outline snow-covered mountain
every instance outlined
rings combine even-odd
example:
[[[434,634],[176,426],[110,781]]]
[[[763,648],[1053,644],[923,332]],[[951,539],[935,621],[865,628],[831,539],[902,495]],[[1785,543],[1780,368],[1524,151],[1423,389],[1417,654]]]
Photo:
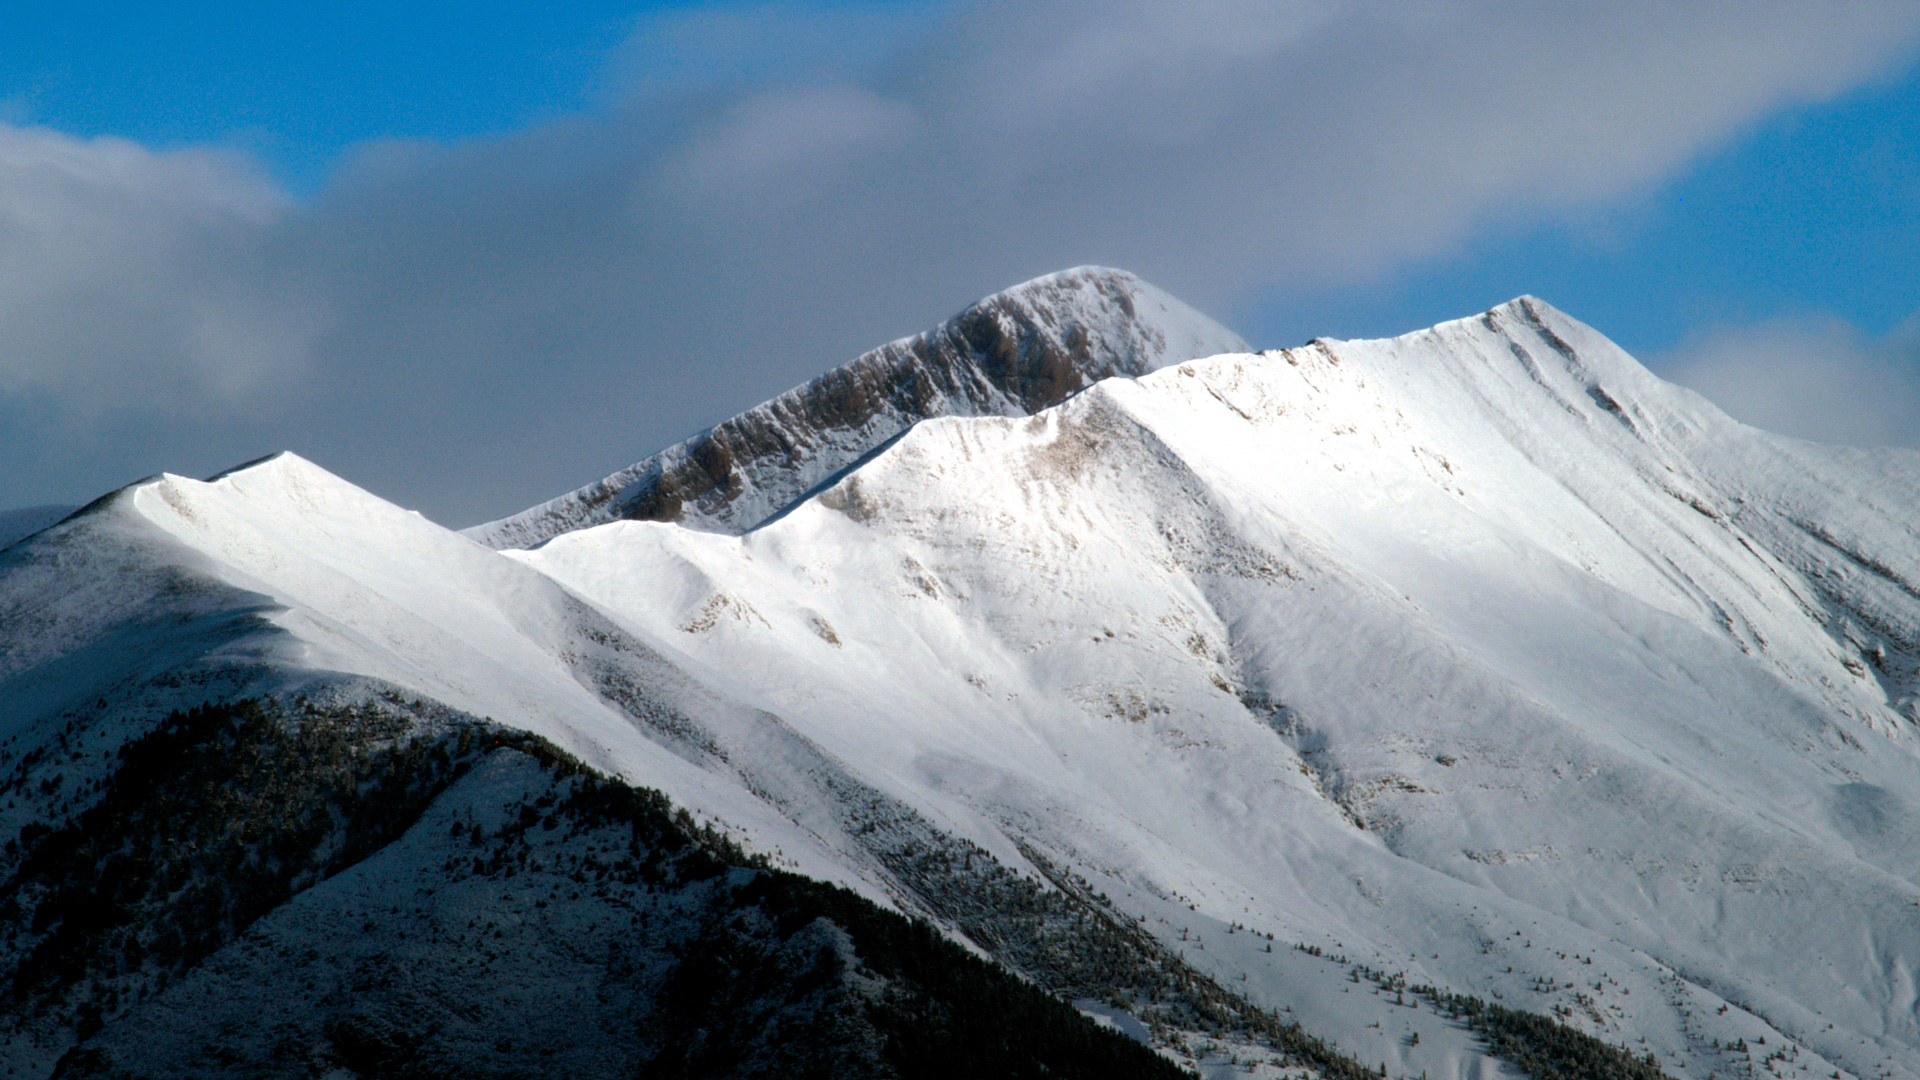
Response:
[[[564,532],[622,519],[671,521],[698,528],[739,534],[770,518],[817,485],[925,419],[938,416],[1019,416],[1048,408],[1103,377],[1139,375],[1185,359],[1244,350],[1247,344],[1219,324],[1130,273],[1097,266],[1050,274],[982,300],[927,333],[895,341],[688,440],[592,484],[511,517],[468,529],[466,535],[493,548],[530,547]]]
[[[597,770],[665,794],[776,864],[931,920],[948,932],[1123,1028],[1140,1017],[1220,1075],[1272,1074],[1253,1060],[1255,1023],[1198,1022],[1210,1002],[1266,1012],[1396,1075],[1479,1077],[1490,1068],[1486,1041],[1436,1005],[1459,993],[1563,1021],[1678,1075],[1920,1076],[1920,454],[1816,447],[1741,426],[1536,299],[1384,342],[1316,341],[1298,349],[1177,359],[1225,334],[1132,279],[1066,274],[1007,294],[1028,299],[1024,327],[1107,323],[1068,371],[1036,396],[896,398],[847,422],[820,387],[856,368],[915,386],[929,342],[968,340],[951,322],[714,430],[728,466],[688,487],[700,440],[469,538],[441,529],[288,454],[203,482],[165,475],[122,491],[0,555],[0,769],[11,770],[0,837],[84,813],[114,764],[168,709],[243,696],[301,708],[373,708],[421,731],[487,721],[534,734]],[[168,1013],[133,1010],[94,1037],[122,1048]],[[678,492],[671,512],[633,512],[640,490]],[[780,450],[740,453],[748,431],[781,431]]]

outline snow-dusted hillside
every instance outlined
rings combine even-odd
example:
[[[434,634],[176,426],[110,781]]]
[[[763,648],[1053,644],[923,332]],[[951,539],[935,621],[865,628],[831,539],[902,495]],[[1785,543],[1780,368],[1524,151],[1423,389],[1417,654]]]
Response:
[[[1136,381],[1111,380],[1034,419],[932,420],[791,514],[739,539],[651,523],[620,523],[563,537],[519,557],[681,651],[715,683],[740,689],[898,796],[1077,867],[1177,937],[1238,922],[1441,985],[1467,988],[1653,1047],[1667,1066],[1700,1076],[1735,1064],[1713,1041],[1796,1045],[1809,1069],[1920,1070],[1912,972],[1920,961],[1913,666],[1920,635],[1920,456],[1821,449],[1739,427],[1692,394],[1660,382],[1589,328],[1526,299],[1406,338],[1196,360]],[[1196,959],[1264,1001],[1311,1010],[1282,970],[1213,936]],[[1441,1076],[1454,1064],[1368,1029],[1339,1031],[1362,1059]]]
[[[922,915],[1058,989],[1087,985],[1051,924],[994,921],[1012,896],[995,867],[1070,887],[1109,926],[1135,927],[1221,986],[1400,1076],[1490,1076],[1480,1043],[1395,980],[1488,997],[1653,1054],[1670,1074],[1920,1075],[1920,739],[1920,454],[1820,448],[1744,428],[1538,300],[1400,338],[1186,360],[1165,324],[1115,322],[1100,342],[1158,340],[1155,354],[1098,352],[1076,371],[1134,371],[1024,416],[1039,400],[878,409],[854,426],[787,424],[811,388],[769,404],[747,428],[841,434],[728,472],[669,521],[619,520],[630,479],[531,511],[485,541],[547,540],[532,550],[497,551],[383,502],[289,454],[204,482],[165,476],[131,487],[0,555],[0,768],[17,776],[0,835],[82,811],[113,750],[167,708],[246,694],[385,701],[423,717],[444,709],[533,731],[601,770],[659,789],[777,862]]]
[[[706,826],[741,837],[776,864],[927,918],[1070,997],[1155,978],[1166,960],[1149,935],[1118,926],[1106,905],[1057,893],[1006,836],[967,846],[935,810],[899,803],[771,714],[703,686],[654,645],[536,571],[367,494],[296,456],[283,453],[205,481],[163,475],[121,490],[0,557],[0,834],[13,838],[0,855],[0,966],[17,991],[0,1020],[0,1062],[20,1075],[44,1075],[60,1060],[69,1075],[180,1075],[181,1063],[215,1053],[239,1076],[283,1038],[320,1067],[431,1047],[451,1075],[476,1075],[475,1016],[539,1012],[545,1033],[520,1039],[520,1051],[559,1052],[568,997],[528,1001],[516,978],[548,978],[539,949],[522,956],[490,934],[499,918],[544,942],[574,923],[599,936],[562,949],[580,976],[622,984],[608,1017],[646,1011],[689,948],[708,948],[709,921],[761,918],[706,892],[659,903],[708,911],[669,933],[625,939],[633,961],[606,958],[607,919],[640,915],[606,907],[605,887],[563,898],[553,860],[629,872],[565,836],[548,838],[540,860],[489,832],[453,849],[437,834],[464,788],[446,786],[445,756],[496,724],[529,732],[625,782],[665,791]],[[136,793],[152,785],[154,728],[172,710],[245,699],[273,702],[295,734],[275,752],[309,769],[304,743],[318,739],[333,761],[321,775],[275,777],[272,762],[220,767],[244,780],[172,796],[198,819],[167,861],[147,851]],[[398,991],[399,1019],[340,1009],[337,990],[281,1001],[273,1033],[254,1033],[257,995],[388,965],[396,951],[432,953],[449,983]],[[405,831],[416,813],[442,824],[394,838],[379,864],[406,879],[407,908],[384,911],[324,878],[375,854],[351,822],[388,823],[381,807],[401,781],[424,789],[391,826]],[[418,898],[480,874],[479,862],[502,899],[481,933],[451,933]],[[688,1031],[619,1035],[604,1017],[573,1051],[621,1055],[688,1042]],[[329,936],[261,951],[287,924],[363,925],[369,941]],[[349,826],[344,839],[309,824],[314,794],[358,773],[328,816]],[[742,975],[757,1001],[790,996],[768,983],[788,962]],[[110,823],[107,865],[73,855]],[[1086,1037],[1051,1031],[1012,1044],[1023,1052]],[[397,761],[441,759],[442,771],[424,779],[401,772]],[[184,958],[174,920],[195,920]],[[299,905],[259,900],[293,887]],[[404,852],[424,843],[435,853],[428,863]],[[634,984],[633,962],[657,973]]]
[[[588,763],[633,782],[671,790],[682,804],[760,836],[807,873],[858,884],[843,855],[825,856],[793,821],[802,808],[769,809],[775,787],[748,794],[727,771],[726,739],[763,742],[780,737],[781,721],[696,684],[649,644],[628,634],[605,613],[541,574],[357,488],[296,455],[282,453],[204,482],[166,474],[125,488],[43,534],[0,554],[0,749],[16,757],[42,742],[53,727],[84,717],[77,770],[167,710],[242,695],[402,695],[533,732]],[[24,795],[0,812],[0,836],[68,811],[74,784],[45,800]]]
[[[735,533],[752,528],[922,419],[938,416],[1025,415],[1055,404],[1100,378],[1138,375],[1181,360],[1245,349],[1247,344],[1209,318],[1128,272],[1098,267],[1084,267],[1041,277],[980,301],[929,332],[895,341],[686,441],[593,484],[508,518],[466,530],[469,536],[494,548],[528,548],[561,533],[619,519],[675,521],[691,527]]]

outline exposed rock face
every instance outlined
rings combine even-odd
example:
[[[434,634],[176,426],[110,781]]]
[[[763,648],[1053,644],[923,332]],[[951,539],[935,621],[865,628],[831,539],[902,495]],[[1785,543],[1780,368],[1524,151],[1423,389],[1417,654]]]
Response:
[[[509,518],[475,527],[466,535],[495,548],[529,548],[564,532],[619,519],[674,521],[713,531],[744,533],[921,420],[942,415],[1027,415],[1052,406],[1104,377],[1137,375],[1194,357],[1248,349],[1242,339],[1169,295],[1125,271],[1088,267],[1052,274],[984,299],[927,333],[894,342],[605,479]]]

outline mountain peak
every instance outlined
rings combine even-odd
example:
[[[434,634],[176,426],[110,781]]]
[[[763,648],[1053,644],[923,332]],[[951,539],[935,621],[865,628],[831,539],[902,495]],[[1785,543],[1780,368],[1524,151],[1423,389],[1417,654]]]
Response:
[[[314,468],[318,468],[290,450],[280,450],[236,464],[207,477],[205,482],[214,483],[241,473],[280,463],[284,465],[302,465]]]
[[[620,519],[677,521],[697,528],[736,533],[748,531],[925,418],[947,415],[1028,415],[1054,405],[1103,377],[1133,376],[1199,356],[1247,350],[1246,342],[1216,322],[1128,271],[1085,265],[1043,276],[982,299],[930,331],[887,344],[747,412],[604,479],[515,516],[467,530],[470,537],[495,548],[532,547],[563,532]]]
[[[930,333],[892,344],[522,522],[538,550],[491,551],[284,453],[202,480],[164,475],[126,488],[0,557],[0,908],[16,913],[0,954],[16,1008],[0,1011],[0,1059],[21,1075],[258,1075],[272,1061],[501,1061],[660,1062],[711,1075],[678,1033],[787,1031],[791,1005],[841,1046],[873,986],[914,989],[906,966],[863,975],[854,924],[819,923],[772,862],[926,918],[941,933],[1168,1049],[1251,1047],[1334,1076],[1366,1071],[1329,1047],[1404,1077],[1484,1075],[1552,1046],[1562,1072],[1705,1076],[1750,1062],[1748,1042],[1810,1075],[1920,1079],[1910,973],[1920,967],[1920,547],[1920,455],[1830,450],[1741,427],[1646,370],[1597,332],[1532,296],[1398,337],[1236,353],[1237,339],[1128,274],[1083,267],[991,296]],[[765,958],[677,1003],[714,954]],[[187,886],[122,897],[129,858]],[[1472,1001],[1499,1001],[1500,1030],[1458,1022]],[[671,848],[635,828],[681,809]],[[954,1030],[994,1030],[976,1014],[941,1012]]]

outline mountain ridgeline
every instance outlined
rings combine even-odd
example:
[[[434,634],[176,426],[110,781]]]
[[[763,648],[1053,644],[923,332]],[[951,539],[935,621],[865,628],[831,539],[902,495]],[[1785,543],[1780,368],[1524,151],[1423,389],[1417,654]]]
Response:
[[[15,1076],[1141,1076],[1399,1078],[1920,1077],[1920,922],[1920,454],[1818,447],[1741,426],[1536,297],[1400,337],[1261,352],[1130,274],[1081,268],[1016,287],[578,492],[460,535],[286,453],[203,480],[163,474],[124,488],[0,548],[0,1066]]]
[[[474,539],[494,547],[532,547],[560,533],[619,519],[667,521],[724,532],[745,532],[921,420],[938,416],[1027,415],[1052,406],[1103,377],[1134,376],[1189,358],[1246,349],[1246,343],[1216,323],[1129,273],[1101,268],[1081,268],[1044,277],[980,301],[929,332],[889,344],[607,478],[518,515],[467,530]]]

